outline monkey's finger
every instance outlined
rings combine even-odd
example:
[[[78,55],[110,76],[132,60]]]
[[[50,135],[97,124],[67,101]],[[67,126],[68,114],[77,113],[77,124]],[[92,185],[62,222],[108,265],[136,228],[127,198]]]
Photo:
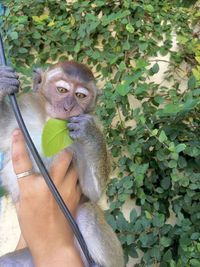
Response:
[[[16,71],[11,67],[7,66],[0,66],[0,73],[5,71],[14,72]]]
[[[79,123],[83,121],[84,120],[89,121],[93,121],[93,117],[91,115],[87,114],[80,114],[82,115],[72,117],[68,120],[72,123]]]
[[[68,123],[67,126],[68,129],[72,131],[79,130],[80,126],[76,123]]]
[[[33,166],[29,156],[28,152],[26,148],[24,139],[22,134],[20,130],[18,129],[17,129],[13,132],[12,147],[12,160],[14,172],[17,174],[25,172],[31,170]],[[22,180],[24,179],[18,179],[18,181]],[[27,177],[26,178],[27,180]]]
[[[70,131],[69,133],[70,137],[74,140],[81,138],[82,134],[81,135],[81,131],[77,130],[78,131]]]
[[[14,78],[18,79],[19,77],[19,75],[13,72],[7,71],[0,71],[0,75],[1,77]]]
[[[7,86],[11,85],[14,86],[19,86],[20,83],[18,79],[12,78],[0,78],[0,80],[1,84],[5,84]]]
[[[69,122],[72,123],[79,123],[82,119],[78,116],[74,117],[69,118]]]
[[[19,89],[18,87],[14,86],[10,86],[2,84],[0,86],[0,94],[1,92],[4,96],[5,93],[5,95],[13,93],[18,93]]]
[[[63,179],[64,179],[68,169],[72,161],[73,154],[72,151],[68,150],[65,150],[60,153],[59,154],[55,159],[51,165],[50,169],[50,173],[52,178],[55,182],[63,181]]]

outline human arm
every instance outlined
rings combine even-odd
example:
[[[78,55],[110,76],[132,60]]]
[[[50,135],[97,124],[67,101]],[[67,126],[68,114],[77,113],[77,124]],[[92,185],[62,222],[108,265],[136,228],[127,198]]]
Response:
[[[22,178],[18,179],[20,191],[20,199],[17,205],[17,210],[20,226],[25,240],[31,252],[36,267],[50,266],[53,267],[71,266],[82,267],[83,264],[78,251],[74,244],[74,237],[69,225],[50,192],[42,176],[35,174]],[[76,216],[76,210],[80,197],[80,188],[77,182],[78,179],[76,171],[71,163],[72,156],[69,152],[64,151],[56,158],[51,167],[50,172],[52,178],[57,188],[67,205],[73,216]],[[28,155],[22,135],[20,131],[16,130],[13,135],[12,154],[13,166],[15,173],[20,173],[32,169],[32,164]]]

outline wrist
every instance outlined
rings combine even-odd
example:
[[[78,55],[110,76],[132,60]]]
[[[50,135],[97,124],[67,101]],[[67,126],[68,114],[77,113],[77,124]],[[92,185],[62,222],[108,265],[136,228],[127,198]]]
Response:
[[[46,250],[44,250],[32,255],[34,260],[35,266],[38,267],[58,267],[56,266],[62,267],[66,267],[66,266],[70,267],[74,266],[79,267],[83,267],[82,261],[75,245],[71,245],[71,246],[54,247],[53,250],[49,249],[49,245]]]

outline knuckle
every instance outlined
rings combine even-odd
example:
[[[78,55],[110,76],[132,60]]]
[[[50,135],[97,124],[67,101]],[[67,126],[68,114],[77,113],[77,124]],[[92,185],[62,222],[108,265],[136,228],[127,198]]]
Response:
[[[12,157],[12,161],[17,164],[23,162],[24,162],[25,158],[25,155],[17,152],[15,153],[13,153]]]
[[[73,130],[75,128],[75,124],[73,123],[69,123],[67,126],[67,127],[69,130]]]
[[[75,139],[75,134],[71,132],[69,134],[72,139]]]

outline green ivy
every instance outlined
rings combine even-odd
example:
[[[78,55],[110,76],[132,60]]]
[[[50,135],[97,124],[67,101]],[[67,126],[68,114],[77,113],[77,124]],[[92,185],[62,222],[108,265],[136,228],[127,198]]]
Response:
[[[101,0],[89,1],[75,1],[71,3],[64,0],[32,1],[6,0],[8,8],[4,20],[4,39],[9,57],[13,65],[24,75],[29,76],[36,65],[44,66],[51,61],[73,58],[96,68],[98,81],[104,82],[104,93],[97,111],[106,131],[107,142],[114,161],[113,165],[115,176],[108,185],[107,192],[110,208],[106,212],[107,220],[116,232],[122,244],[126,261],[131,257],[135,258],[142,254],[140,263],[134,266],[186,267],[190,266],[195,267],[200,266],[200,163],[200,42],[198,34],[194,34],[193,29],[198,22],[200,16],[199,9],[192,6],[188,7],[188,1],[168,0],[143,0],[105,1]],[[162,71],[158,55],[170,57],[168,70],[164,74],[163,81],[159,84],[150,80]],[[140,207],[141,212],[136,211],[134,207],[130,210],[128,218],[123,215],[122,208],[127,201],[131,201]],[[179,75],[183,73],[181,65],[184,61],[188,67],[184,74],[188,84],[186,90],[181,90]],[[176,32],[178,49],[174,52],[172,38]],[[132,98],[141,102],[141,107],[136,107],[130,103]],[[174,224],[170,224],[168,220],[172,215],[175,219]],[[27,80],[23,80],[27,91]]]

